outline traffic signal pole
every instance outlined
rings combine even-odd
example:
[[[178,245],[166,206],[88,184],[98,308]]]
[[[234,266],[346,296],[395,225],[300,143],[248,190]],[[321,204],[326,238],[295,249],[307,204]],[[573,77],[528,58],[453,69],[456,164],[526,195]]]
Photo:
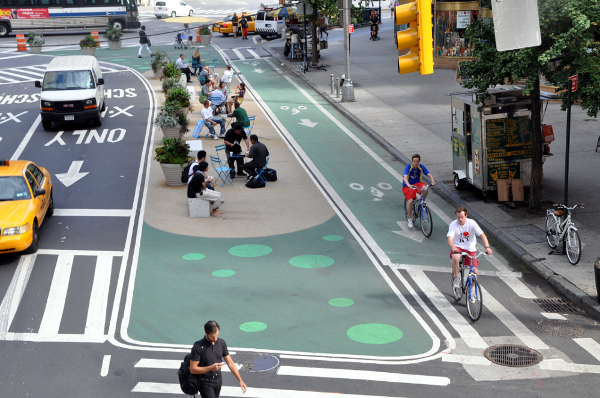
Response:
[[[350,75],[350,39],[349,26],[351,21],[350,18],[350,14],[351,0],[343,0],[343,13],[344,19],[343,23],[344,29],[345,70],[345,78],[344,83],[342,87],[342,102],[351,102],[355,101],[354,90]]]

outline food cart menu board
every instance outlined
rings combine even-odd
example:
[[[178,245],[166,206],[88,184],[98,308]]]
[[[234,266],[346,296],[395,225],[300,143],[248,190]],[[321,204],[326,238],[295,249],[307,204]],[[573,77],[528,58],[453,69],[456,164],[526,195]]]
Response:
[[[487,120],[486,127],[486,135],[488,154],[487,158],[489,162],[497,162],[531,158],[532,154],[532,144],[531,121],[528,116],[521,116],[502,119]]]
[[[521,178],[520,171],[520,162],[515,162],[513,163],[498,164],[488,165],[487,171],[488,177],[487,183],[488,187],[497,186],[497,179],[517,179]]]

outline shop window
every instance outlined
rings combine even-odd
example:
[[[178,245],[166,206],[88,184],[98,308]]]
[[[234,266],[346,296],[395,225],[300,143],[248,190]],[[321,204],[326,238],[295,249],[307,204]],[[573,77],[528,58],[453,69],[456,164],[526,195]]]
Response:
[[[471,56],[472,46],[465,37],[465,32],[468,26],[478,18],[478,11],[441,11],[437,10],[435,17],[435,55],[440,56],[466,57]]]

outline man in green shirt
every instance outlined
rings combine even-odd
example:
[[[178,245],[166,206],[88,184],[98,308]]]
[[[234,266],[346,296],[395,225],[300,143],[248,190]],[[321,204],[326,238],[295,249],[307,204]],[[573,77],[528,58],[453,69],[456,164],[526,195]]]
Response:
[[[228,114],[228,117],[235,117],[237,122],[245,128],[250,127],[250,122],[246,120],[248,118],[247,113],[240,105],[239,103],[235,102],[235,106],[234,104],[235,109],[232,113]]]

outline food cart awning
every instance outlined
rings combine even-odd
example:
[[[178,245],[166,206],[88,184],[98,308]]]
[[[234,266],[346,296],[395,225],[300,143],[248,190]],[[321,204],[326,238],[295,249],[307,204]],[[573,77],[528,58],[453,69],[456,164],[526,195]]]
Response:
[[[293,15],[295,15],[296,11],[297,10],[293,7],[283,7],[270,11],[267,15],[274,17],[280,17],[278,16],[287,17]]]

